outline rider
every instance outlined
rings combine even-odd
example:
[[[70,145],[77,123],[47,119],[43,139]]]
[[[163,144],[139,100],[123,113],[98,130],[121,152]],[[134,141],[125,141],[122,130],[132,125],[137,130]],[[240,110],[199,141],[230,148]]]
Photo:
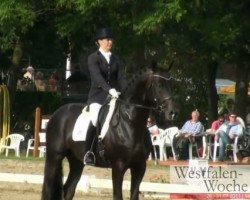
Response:
[[[89,151],[94,137],[96,133],[96,128],[99,110],[104,103],[108,95],[110,95],[115,98],[118,98],[120,92],[126,89],[127,83],[122,70],[120,66],[117,58],[111,51],[113,44],[113,34],[112,29],[108,28],[102,28],[96,32],[95,38],[95,42],[98,48],[98,50],[88,56],[88,68],[90,73],[91,83],[90,91],[89,91],[87,104],[88,103],[89,107],[91,122],[90,122],[87,134],[85,147],[87,152],[84,157],[84,164],[88,164],[93,165],[95,160],[93,152]]]

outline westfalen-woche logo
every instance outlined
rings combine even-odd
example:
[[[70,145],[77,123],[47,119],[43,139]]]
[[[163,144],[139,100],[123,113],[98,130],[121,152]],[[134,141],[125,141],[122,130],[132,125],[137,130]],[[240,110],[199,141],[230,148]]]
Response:
[[[239,196],[244,199],[250,199],[250,166],[246,165],[229,165],[225,166],[170,166],[170,183],[185,186],[186,190],[179,193],[206,194],[234,194],[234,196]],[[241,197],[243,193],[244,197]]]

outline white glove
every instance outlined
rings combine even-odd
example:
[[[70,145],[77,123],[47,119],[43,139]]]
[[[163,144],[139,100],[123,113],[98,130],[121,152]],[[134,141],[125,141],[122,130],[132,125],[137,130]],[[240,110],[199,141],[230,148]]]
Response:
[[[113,88],[109,90],[109,94],[114,98],[118,98],[118,97],[120,93],[116,91],[117,90]]]

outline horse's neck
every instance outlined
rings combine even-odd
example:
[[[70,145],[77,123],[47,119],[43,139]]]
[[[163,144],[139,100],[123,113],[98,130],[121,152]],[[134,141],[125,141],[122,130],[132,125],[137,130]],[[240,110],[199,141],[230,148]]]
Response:
[[[145,100],[146,93],[147,91],[145,87],[141,87],[137,86],[139,87],[135,87],[127,91],[126,92],[122,97],[122,99],[128,103],[129,104],[143,104]]]
[[[124,132],[122,133],[126,136],[127,140],[126,144],[129,144],[129,146],[133,146],[137,144],[143,144],[145,141],[145,135],[148,134],[146,124],[149,112],[146,110],[138,109],[137,107],[131,106],[121,106],[123,107],[121,110],[120,116],[120,121],[119,125]]]

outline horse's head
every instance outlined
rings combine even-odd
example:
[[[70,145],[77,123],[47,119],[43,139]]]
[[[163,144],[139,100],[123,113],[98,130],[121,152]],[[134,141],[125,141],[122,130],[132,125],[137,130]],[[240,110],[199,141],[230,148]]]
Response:
[[[129,88],[124,95],[126,98],[128,103],[129,101],[131,105],[136,105],[137,107],[141,107],[147,109],[155,110],[160,112],[164,112],[166,120],[173,120],[177,113],[175,104],[172,97],[171,86],[171,79],[167,73],[155,73],[151,70],[149,70],[137,76],[132,81]]]
[[[148,90],[147,91],[147,98],[155,108],[157,110],[164,113],[166,120],[172,120],[176,117],[177,113],[176,105],[173,99],[172,90],[172,78],[166,73],[154,73],[151,71],[148,76],[147,83]]]

